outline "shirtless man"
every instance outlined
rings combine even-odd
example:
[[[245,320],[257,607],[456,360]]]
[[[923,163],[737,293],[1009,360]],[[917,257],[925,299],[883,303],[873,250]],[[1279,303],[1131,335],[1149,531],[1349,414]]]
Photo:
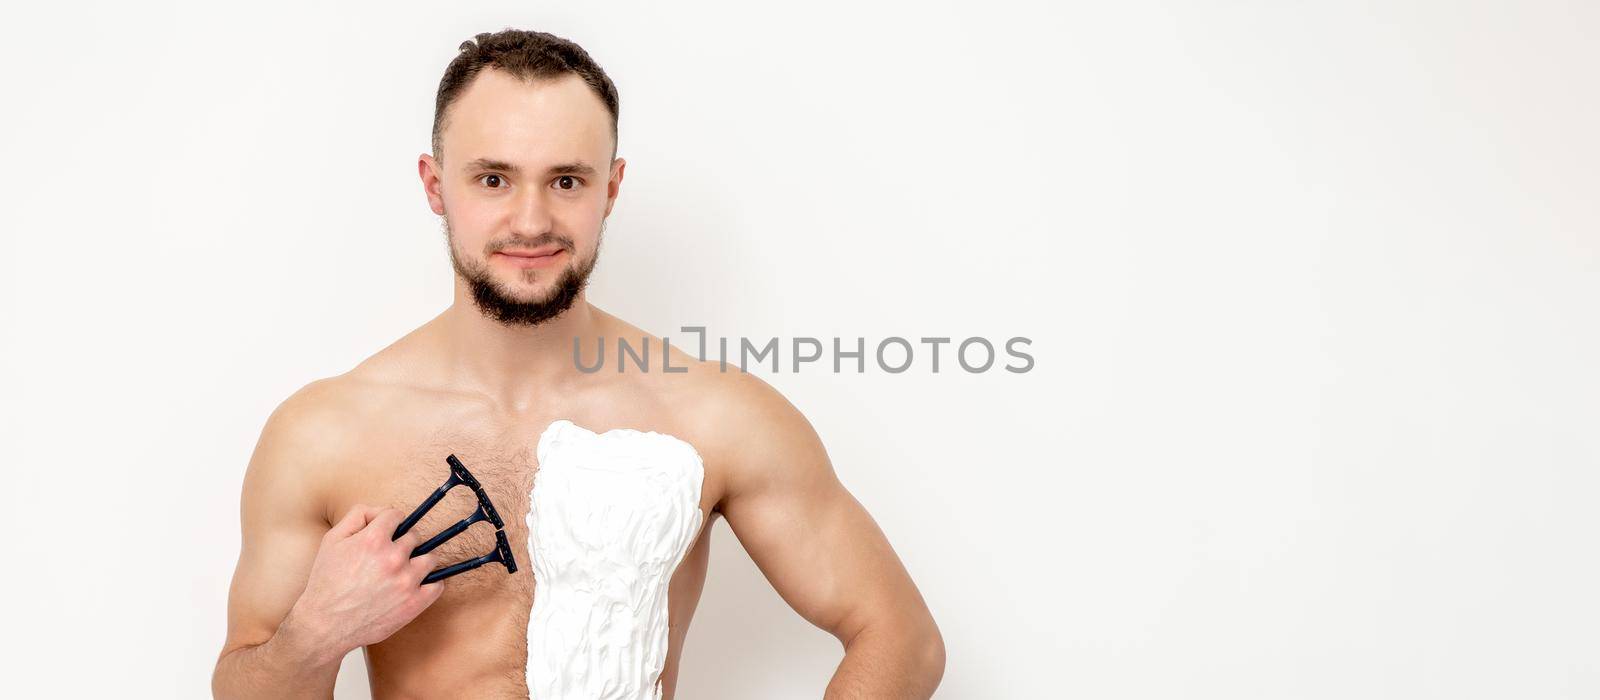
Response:
[[[782,598],[807,620],[839,638],[846,653],[825,691],[828,698],[927,698],[939,683],[945,666],[942,639],[923,599],[874,520],[839,482],[816,432],[793,405],[755,376],[672,349],[669,365],[684,372],[662,371],[662,341],[588,303],[582,292],[623,179],[625,160],[616,157],[616,90],[581,47],[547,34],[508,30],[467,42],[447,70],[436,101],[433,153],[420,156],[419,171],[430,207],[443,218],[456,278],[453,303],[444,312],[341,375],[314,381],[290,396],[269,416],[246,472],[241,503],[242,548],[230,591],[226,640],[212,679],[216,697],[330,697],[341,658],[362,646],[376,698],[529,698],[534,656],[557,653],[593,673],[539,688],[538,699],[672,697],[686,634],[706,577],[712,523],[722,516]],[[559,427],[602,440],[614,429],[658,432],[652,439],[687,443],[699,458],[697,530],[685,528],[681,558],[663,576],[668,622],[654,663],[649,649],[626,649],[622,659],[581,659],[592,639],[562,640],[567,649],[529,648],[530,612],[547,585],[530,556],[530,504],[540,469],[540,437]],[[512,575],[497,564],[422,586],[427,571],[493,550],[493,528],[480,522],[428,555],[407,558],[414,545],[471,512],[477,503],[468,489],[453,489],[411,532],[391,542],[398,521],[447,477],[448,454],[454,454],[474,473],[499,511],[519,569]],[[573,338],[584,339],[584,365],[593,365],[595,338],[651,343],[651,367],[580,372]],[[642,669],[654,681],[641,689],[620,680]]]

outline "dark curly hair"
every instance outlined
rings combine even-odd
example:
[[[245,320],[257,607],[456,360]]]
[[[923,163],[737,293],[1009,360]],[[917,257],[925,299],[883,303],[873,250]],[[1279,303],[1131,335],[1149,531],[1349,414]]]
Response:
[[[599,97],[610,112],[614,159],[616,154],[619,99],[616,87],[604,71],[581,46],[564,38],[543,32],[507,28],[499,32],[478,34],[460,45],[458,54],[447,67],[438,87],[432,133],[433,158],[442,160],[441,136],[446,124],[447,110],[483,68],[490,67],[505,71],[522,80],[553,78],[571,73],[581,77]]]

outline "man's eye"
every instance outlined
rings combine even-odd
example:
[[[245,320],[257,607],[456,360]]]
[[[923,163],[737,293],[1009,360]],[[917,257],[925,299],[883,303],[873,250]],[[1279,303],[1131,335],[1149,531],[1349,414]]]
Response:
[[[558,189],[566,190],[570,190],[574,189],[581,184],[581,180],[569,175],[565,175],[557,178],[553,183]]]
[[[498,189],[503,182],[503,178],[496,174],[488,174],[480,176],[479,180],[493,189]]]

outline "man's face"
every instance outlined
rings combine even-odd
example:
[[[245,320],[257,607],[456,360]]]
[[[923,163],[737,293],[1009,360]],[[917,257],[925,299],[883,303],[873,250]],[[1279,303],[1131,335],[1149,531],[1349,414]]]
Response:
[[[418,166],[433,210],[443,216],[453,268],[471,289],[476,304],[485,315],[509,325],[534,325],[562,313],[579,297],[597,261],[602,231],[622,178],[624,160],[612,158],[611,115],[590,88],[576,75],[527,83],[492,68],[482,71],[449,108],[441,137],[441,162],[423,154]]]

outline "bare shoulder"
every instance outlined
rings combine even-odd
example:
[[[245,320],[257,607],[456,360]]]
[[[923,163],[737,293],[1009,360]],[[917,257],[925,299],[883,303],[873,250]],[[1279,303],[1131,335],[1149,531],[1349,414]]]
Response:
[[[649,386],[646,392],[677,414],[685,429],[704,436],[717,447],[736,448],[744,442],[755,442],[771,438],[775,432],[809,431],[810,426],[798,409],[774,387],[754,374],[743,371],[736,365],[700,360],[679,347],[666,344],[659,338],[624,323],[624,333],[633,333],[631,337],[647,339],[651,347],[661,349],[660,357],[666,360],[634,376]]]
[[[311,381],[283,400],[268,419],[263,435],[281,441],[310,456],[333,458],[357,450],[380,416],[399,403],[414,400],[416,390],[405,382],[419,362],[415,338],[419,332],[413,332],[370,356],[342,374]]]
[[[659,411],[671,414],[671,423],[695,446],[719,485],[718,509],[737,493],[798,481],[825,482],[835,478],[818,434],[802,412],[777,389],[758,376],[741,370],[737,365],[702,360],[608,313],[608,334],[631,339],[649,339],[650,347],[662,349],[670,361],[652,366],[649,371],[632,375]]]
[[[694,362],[688,375],[697,395],[691,417],[697,433],[703,436],[707,458],[717,463],[722,476],[723,492],[718,504],[719,510],[738,495],[784,484],[819,483],[832,481],[834,474],[819,436],[805,415],[776,388],[758,376],[729,366],[724,372],[720,362]]]
[[[683,349],[614,316],[605,313],[607,321],[607,334],[626,340],[635,347],[644,347],[657,362],[632,376],[639,382],[643,391],[686,418],[690,429],[731,438],[741,428],[795,429],[806,422],[797,409],[776,389],[755,375],[740,370],[736,365],[698,359]]]
[[[810,431],[811,426],[800,410],[777,389],[757,375],[730,366],[724,371],[719,362],[697,362],[702,397],[700,419],[718,427],[727,438],[729,446],[751,447],[756,443],[775,437]]]
[[[291,502],[279,503],[280,498],[300,504],[323,504],[334,471],[356,447],[358,432],[355,423],[361,419],[364,392],[360,390],[361,379],[347,374],[315,380],[301,387],[279,403],[266,420],[246,471],[243,487],[243,503],[247,520],[252,504],[274,510],[291,507]]]
[[[341,432],[339,424],[348,419],[348,411],[353,400],[355,380],[346,375],[316,379],[303,386],[283,400],[268,417],[263,435],[279,440],[297,443],[301,447],[309,449],[334,447]]]

